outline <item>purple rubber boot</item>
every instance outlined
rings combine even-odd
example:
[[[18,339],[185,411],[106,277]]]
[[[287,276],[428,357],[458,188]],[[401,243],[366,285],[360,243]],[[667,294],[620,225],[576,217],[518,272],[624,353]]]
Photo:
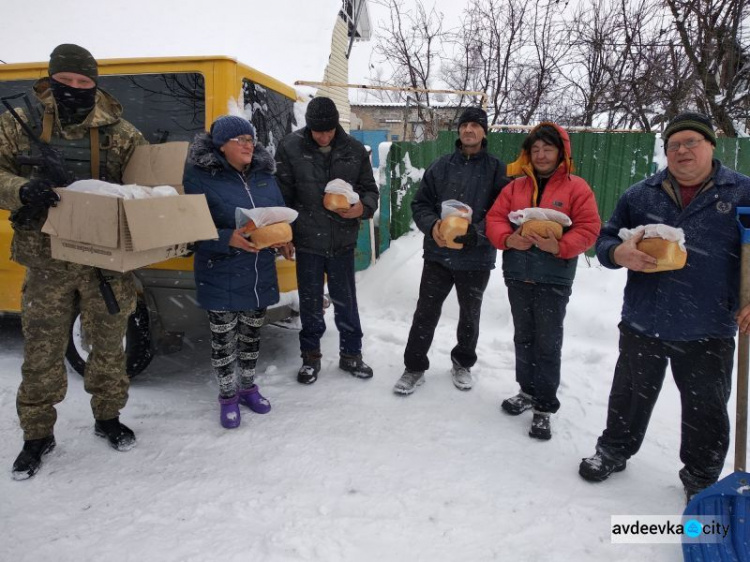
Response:
[[[235,428],[239,426],[241,421],[239,406],[238,407],[239,399],[238,395],[227,398],[223,398],[219,397],[219,402],[221,407],[220,416],[220,421],[222,426],[227,429]]]
[[[260,414],[267,414],[271,409],[271,403],[264,397],[260,393],[257,385],[253,385],[252,387],[243,390],[239,390],[239,401],[250,408],[254,412]]]

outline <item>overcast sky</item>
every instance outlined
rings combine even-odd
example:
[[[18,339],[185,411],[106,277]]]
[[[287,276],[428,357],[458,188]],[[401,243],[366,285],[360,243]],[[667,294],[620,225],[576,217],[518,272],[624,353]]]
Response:
[[[157,56],[228,55],[292,85],[297,80],[321,80],[330,48],[331,34],[341,0],[217,0],[209,3],[204,0],[74,0],[3,0],[3,30],[0,34],[0,60],[8,63],[46,61],[56,44],[71,42],[86,47],[96,58],[115,58]],[[374,40],[355,44],[350,61],[350,81],[355,83],[367,82],[369,64],[376,64],[376,57],[371,57]],[[446,13],[447,27],[454,27],[465,2],[452,0],[435,0],[438,9]],[[374,31],[388,17],[388,10],[370,0],[369,7]]]
[[[49,0],[3,0],[3,31],[0,35],[0,59],[8,63],[48,60],[49,54],[57,44],[71,42],[86,47],[98,58],[205,55],[224,55],[232,57],[269,74],[291,85],[297,79],[321,79],[330,47],[330,37],[341,0],[217,0],[211,3],[204,0],[77,0],[73,1]]]

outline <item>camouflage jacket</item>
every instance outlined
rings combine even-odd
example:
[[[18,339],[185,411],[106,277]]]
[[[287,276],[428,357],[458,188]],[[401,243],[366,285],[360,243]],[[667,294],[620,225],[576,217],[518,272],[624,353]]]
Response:
[[[43,78],[34,84],[34,93],[45,111],[54,113],[52,136],[60,140],[75,141],[89,136],[89,129],[95,127],[106,130],[107,147],[106,156],[106,180],[115,183],[121,182],[122,172],[136,146],[147,143],[142,135],[133,125],[121,118],[122,107],[118,101],[102,89],[97,92],[95,107],[82,123],[62,127],[57,114],[57,108],[49,86],[49,79]],[[18,191],[28,180],[32,173],[31,167],[18,165],[17,157],[29,153],[32,142],[10,112],[6,111],[0,117],[0,208],[12,211],[22,207]],[[49,237],[40,231],[46,217],[46,212],[29,229],[15,229],[11,255],[13,260],[26,267],[43,267],[51,259]],[[23,109],[17,108],[16,112],[28,123],[28,116]],[[41,122],[41,115],[36,118]]]

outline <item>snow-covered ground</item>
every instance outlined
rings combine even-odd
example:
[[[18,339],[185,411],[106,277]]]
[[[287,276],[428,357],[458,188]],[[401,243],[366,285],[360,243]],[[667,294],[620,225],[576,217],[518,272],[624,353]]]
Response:
[[[56,433],[58,445],[34,479],[12,482],[9,469],[22,444],[14,404],[23,350],[18,321],[0,318],[0,469],[0,560],[7,561],[379,561],[623,561],[682,560],[678,545],[611,545],[610,515],[680,514],[685,504],[678,476],[679,400],[673,383],[666,383],[642,450],[623,471],[602,484],[588,484],[576,474],[580,457],[590,455],[605,421],[607,397],[617,353],[617,325],[625,276],[581,259],[566,322],[560,411],[553,419],[553,440],[544,443],[528,438],[529,412],[515,418],[500,412],[500,401],[516,392],[511,315],[500,270],[495,270],[485,297],[474,390],[460,393],[451,384],[449,352],[454,343],[458,308],[454,296],[448,297],[433,346],[427,383],[410,397],[395,396],[390,390],[402,371],[402,354],[416,300],[421,268],[421,235],[412,232],[394,243],[373,268],[358,275],[359,298],[365,336],[364,352],[376,375],[370,382],[355,379],[337,369],[337,334],[329,311],[322,375],[312,387],[299,385],[295,378],[299,363],[297,332],[274,327],[264,329],[258,384],[274,406],[266,417],[244,411],[241,428],[225,431],[218,423],[217,389],[209,364],[209,347],[204,336],[191,337],[183,353],[156,359],[145,373],[133,380],[130,401],[121,418],[137,433],[138,446],[127,454],[114,451],[94,435],[88,399],[79,376],[70,372],[68,396],[60,407]]]

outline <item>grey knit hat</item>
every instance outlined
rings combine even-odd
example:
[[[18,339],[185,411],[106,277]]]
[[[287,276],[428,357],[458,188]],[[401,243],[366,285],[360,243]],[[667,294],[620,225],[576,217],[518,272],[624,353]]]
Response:
[[[339,113],[334,102],[330,98],[324,97],[316,97],[309,102],[307,108],[305,116],[307,127],[313,131],[329,131],[335,129],[339,123]]]
[[[74,44],[61,44],[54,49],[50,56],[48,71],[50,76],[62,72],[69,72],[79,74],[98,82],[98,66],[96,61],[89,51],[84,48]]]
[[[675,133],[684,130],[692,130],[700,133],[716,147],[716,135],[710,117],[704,114],[696,112],[683,112],[674,117],[668,124],[662,136],[666,145],[670,136]]]

